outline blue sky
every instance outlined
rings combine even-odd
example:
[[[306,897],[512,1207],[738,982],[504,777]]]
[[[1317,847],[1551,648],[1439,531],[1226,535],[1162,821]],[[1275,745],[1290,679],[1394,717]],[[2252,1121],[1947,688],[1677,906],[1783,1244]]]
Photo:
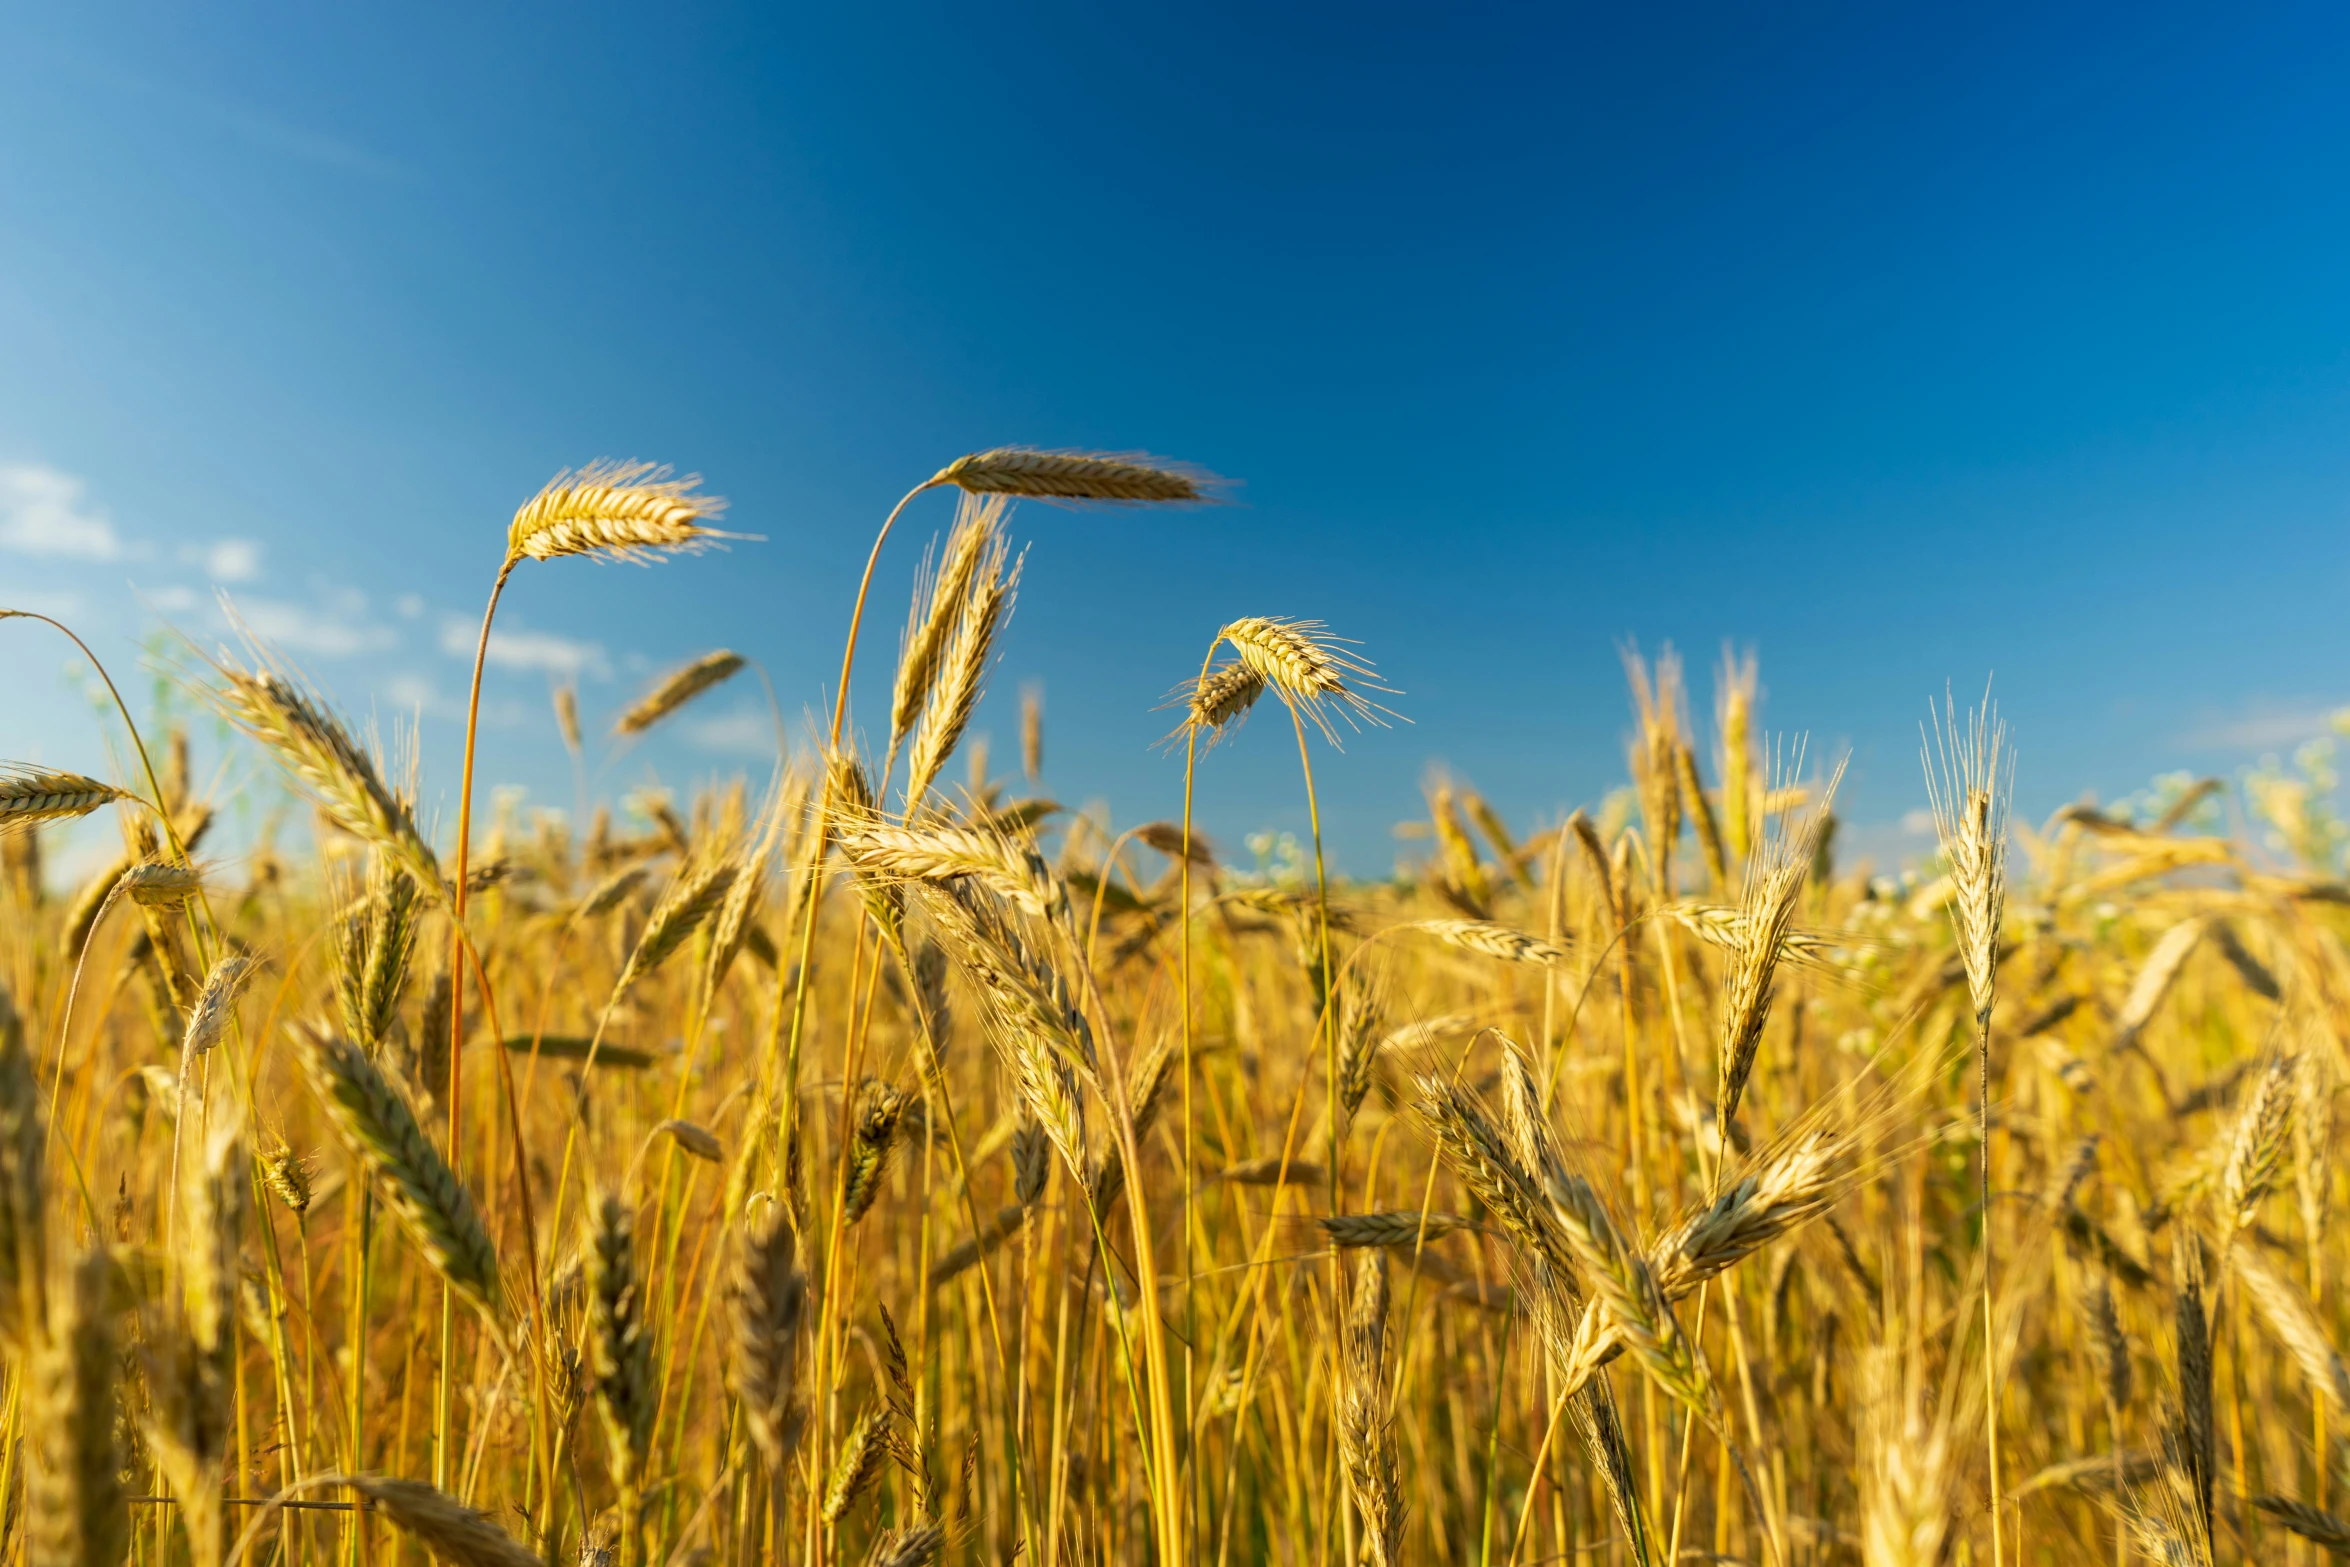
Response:
[[[1761,654],[1769,724],[1854,750],[1850,816],[1889,825],[1920,804],[1915,728],[1929,696],[1994,673],[2020,744],[2019,807],[2125,793],[2165,769],[2231,770],[2314,731],[2344,699],[2350,557],[2350,103],[2340,91],[2350,20],[2336,8],[2038,7],[499,7],[90,5],[0,10],[0,600],[63,610],[119,665],[160,616],[209,642],[216,584],[355,712],[422,716],[428,795],[449,811],[468,636],[513,508],[558,468],[610,454],[703,472],[759,543],[653,570],[532,566],[508,596],[482,774],[562,805],[573,793],[545,700],[550,677],[576,673],[593,726],[664,666],[721,644],[757,657],[794,715],[824,699],[870,532],[902,489],[961,451],[1001,443],[1155,449],[1236,478],[1236,505],[1178,515],[1021,510],[1013,526],[1034,547],[986,726],[1010,753],[1020,684],[1045,682],[1051,793],[1138,821],[1180,805],[1157,703],[1234,615],[1318,616],[1364,644],[1414,720],[1319,766],[1332,836],[1348,866],[1382,869],[1429,763],[1450,765],[1522,822],[1598,796],[1622,776],[1621,642],[1678,645],[1700,678],[1728,640]],[[56,644],[0,626],[13,670],[0,754],[88,767],[102,759]],[[749,681],[599,772],[607,790],[755,768],[765,708]],[[1202,817],[1225,837],[1302,823],[1289,737],[1260,721],[1208,766]],[[874,726],[912,563],[949,504],[931,496],[883,567],[859,713]]]

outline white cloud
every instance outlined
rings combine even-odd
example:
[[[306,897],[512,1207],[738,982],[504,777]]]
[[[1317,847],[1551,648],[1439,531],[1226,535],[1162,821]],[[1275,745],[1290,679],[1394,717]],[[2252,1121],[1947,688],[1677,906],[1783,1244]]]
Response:
[[[144,595],[148,603],[154,608],[167,612],[183,613],[196,608],[200,601],[198,595],[190,588],[175,585],[151,590]]]
[[[200,566],[211,580],[224,583],[250,581],[261,576],[263,546],[256,540],[230,536],[204,544],[182,546],[178,553],[182,562]]]
[[[720,754],[773,756],[778,744],[773,717],[766,710],[745,708],[730,713],[685,719],[680,722],[681,733],[695,748]]]
[[[2284,749],[2332,732],[2329,720],[2338,707],[2311,703],[2290,704],[2256,700],[2232,715],[2208,717],[2181,736],[2179,744],[2192,749],[2257,751]]]
[[[287,648],[339,659],[398,646],[398,633],[369,619],[367,597],[356,590],[313,582],[318,599],[314,605],[267,598],[247,598],[236,602],[236,610],[249,628],[263,640]]]
[[[608,679],[611,667],[601,644],[516,628],[492,631],[486,651],[486,662],[502,668],[543,672],[574,679],[584,672]],[[443,621],[440,637],[441,649],[450,656],[471,660],[476,648],[479,627],[454,618]]]
[[[0,548],[28,555],[44,555],[103,562],[122,558],[126,550],[109,517],[85,501],[86,483],[75,475],[40,464],[0,465]]]
[[[1900,818],[1899,825],[1902,832],[1914,836],[1932,836],[1936,830],[1935,818],[1930,810],[1925,808],[1916,808],[1907,812]]]
[[[401,617],[408,619],[416,619],[424,614],[426,606],[422,597],[414,593],[401,594],[395,601],[394,608]]]

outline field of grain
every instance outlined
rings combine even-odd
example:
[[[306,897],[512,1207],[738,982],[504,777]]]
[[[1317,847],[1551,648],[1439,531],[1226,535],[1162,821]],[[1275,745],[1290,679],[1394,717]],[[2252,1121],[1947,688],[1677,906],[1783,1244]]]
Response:
[[[1145,460],[1000,450],[951,464],[927,485],[962,492],[953,531],[921,553],[903,536],[876,555],[828,698],[831,733],[730,790],[638,798],[586,820],[471,812],[494,779],[419,779],[397,736],[364,736],[266,647],[185,649],[188,692],[283,777],[314,829],[206,855],[221,771],[186,726],[92,728],[85,774],[19,766],[0,776],[0,1488],[5,1560],[116,1563],[1943,1563],[2313,1561],[2350,1552],[2338,1438],[2350,1421],[2333,1147],[2350,997],[2350,904],[2322,761],[2035,821],[2008,818],[2015,748],[1989,710],[1931,714],[1917,798],[1932,803],[1940,849],[1918,869],[1846,867],[1835,842],[1837,764],[1759,731],[1752,662],[1726,662],[1694,715],[1680,665],[1629,659],[1627,789],[1559,822],[1505,823],[1467,783],[1435,781],[1407,874],[1325,880],[1319,840],[1250,871],[1191,831],[1223,745],[1278,746],[1312,788],[1349,760],[1328,741],[1406,701],[1382,687],[1368,653],[1316,626],[1238,606],[1180,684],[1159,816],[1104,822],[1042,791],[1042,716],[1031,709],[1017,774],[994,770],[965,735],[1020,577],[1011,507],[1024,496],[1068,504],[1185,504],[1202,480]],[[693,484],[613,465],[561,477],[515,516],[499,577],[691,551],[712,538],[716,506]],[[43,834],[103,809],[121,821],[122,852],[78,889],[42,873]],[[680,669],[620,718],[616,737],[639,735],[734,675],[726,651]],[[853,678],[891,684],[887,736],[864,748],[833,702]],[[412,801],[465,802],[453,832],[420,826]],[[558,692],[574,753],[606,744]],[[71,634],[1,608],[19,642]],[[911,596],[892,672],[882,629]]]

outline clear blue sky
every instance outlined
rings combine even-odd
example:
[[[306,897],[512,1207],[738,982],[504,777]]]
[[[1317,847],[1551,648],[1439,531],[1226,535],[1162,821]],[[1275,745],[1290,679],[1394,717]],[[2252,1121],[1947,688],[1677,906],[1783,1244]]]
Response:
[[[483,772],[560,805],[572,794],[545,702],[549,667],[578,667],[592,725],[662,666],[720,644],[758,657],[795,715],[826,694],[861,554],[895,495],[958,452],[998,443],[1153,449],[1243,480],[1233,507],[1178,515],[1021,510],[1014,529],[1035,544],[987,726],[1006,755],[1020,683],[1047,684],[1051,792],[1141,820],[1180,804],[1156,703],[1233,615],[1315,615],[1365,644],[1415,721],[1320,768],[1344,860],[1375,871],[1431,760],[1469,776],[1520,822],[1598,795],[1622,775],[1621,640],[1677,644],[1701,673],[1727,639],[1760,651],[1772,725],[1853,747],[1852,818],[1889,824],[1922,802],[1914,746],[1926,697],[1993,672],[2021,744],[2020,807],[2126,792],[2164,768],[2235,769],[2349,699],[2350,17],[2335,7],[1275,7],[16,6],[0,13],[0,600],[63,608],[121,663],[157,613],[208,639],[213,579],[355,711],[423,711],[429,794],[447,805],[465,666],[444,641],[477,611],[511,510],[557,468],[605,454],[704,472],[762,543],[653,570],[530,567],[510,595]],[[6,628],[0,754],[89,766],[95,742],[55,645]],[[1302,824],[1287,734],[1262,720],[1210,764],[1202,814],[1222,834]],[[734,771],[762,710],[748,681],[605,774],[608,787]],[[885,566],[862,691],[881,694],[914,555],[949,507],[931,496]]]

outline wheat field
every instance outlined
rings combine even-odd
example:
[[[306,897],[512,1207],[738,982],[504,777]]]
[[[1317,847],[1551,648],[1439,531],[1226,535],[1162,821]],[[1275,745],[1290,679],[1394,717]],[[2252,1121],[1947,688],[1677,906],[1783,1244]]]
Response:
[[[1050,800],[1033,697],[1014,774],[967,736],[1020,584],[1014,504],[1181,506],[1214,496],[1206,477],[1153,459],[1007,449],[966,456],[918,488],[958,492],[955,526],[922,554],[885,524],[856,599],[828,723],[734,786],[564,814],[475,811],[472,729],[460,778],[420,778],[401,737],[364,734],[267,646],[185,647],[172,668],[211,725],[120,719],[92,729],[84,772],[17,766],[0,775],[0,1436],[5,1559],[41,1564],[741,1563],[1839,1564],[2313,1561],[2350,1552],[2339,1438],[2350,1422],[2333,1126],[2350,1017],[2350,893],[2321,754],[2231,783],[2177,779],[2121,805],[2009,820],[2017,754],[1995,711],[1919,701],[1936,851],[1915,869],[1847,865],[1836,844],[1838,763],[1761,730],[1754,662],[1725,658],[1701,722],[1677,660],[1630,657],[1625,789],[1557,821],[1507,824],[1467,782],[1432,776],[1406,866],[1381,882],[1325,876],[1314,779],[1350,765],[1334,741],[1402,706],[1366,652],[1316,623],[1245,613],[1175,683],[1165,798],[1124,822]],[[702,489],[637,463],[562,474],[513,518],[481,638],[513,573],[682,554],[726,538]],[[1293,747],[1313,837],[1248,864],[1191,827],[1225,745]],[[746,667],[714,650],[588,736],[568,689],[554,715],[575,758],[648,732]],[[272,776],[295,803],[282,831],[210,858],[218,776]],[[43,835],[100,810],[120,821],[121,857],[78,887],[43,877]],[[882,737],[846,723],[851,678],[875,689],[880,622],[912,579]],[[72,636],[61,623],[0,607],[15,638]],[[420,798],[459,801],[453,834],[420,818]]]

